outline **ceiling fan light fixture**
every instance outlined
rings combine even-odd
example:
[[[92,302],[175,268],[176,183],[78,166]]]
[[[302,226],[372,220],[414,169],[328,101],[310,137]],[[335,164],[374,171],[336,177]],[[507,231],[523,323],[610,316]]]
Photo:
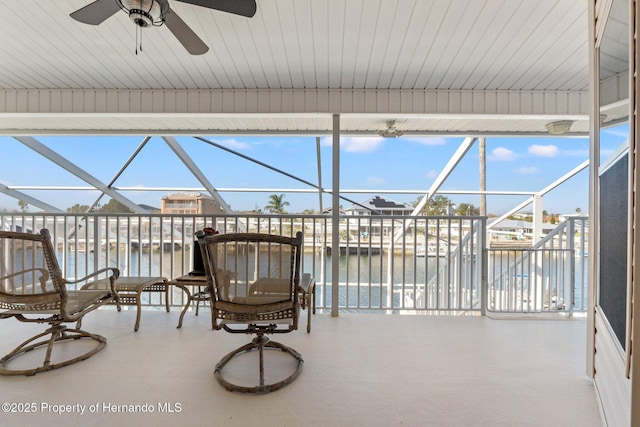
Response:
[[[390,120],[386,122],[386,124],[387,128],[385,129],[378,130],[376,133],[380,136],[384,138],[396,138],[401,136],[405,133],[404,132],[398,129],[395,125],[395,120]]]
[[[570,129],[574,121],[568,120],[563,120],[547,123],[545,126],[549,134],[557,136],[567,133]]]
[[[168,4],[166,1],[158,0],[116,0],[121,9],[123,9],[128,14],[131,21],[135,23],[138,27],[145,28],[153,26],[160,26],[164,23],[166,15],[168,11]]]

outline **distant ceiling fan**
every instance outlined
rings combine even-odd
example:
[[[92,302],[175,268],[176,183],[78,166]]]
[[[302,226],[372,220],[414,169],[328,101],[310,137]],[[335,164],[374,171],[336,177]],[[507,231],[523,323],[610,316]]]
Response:
[[[177,14],[169,5],[169,0],[97,0],[70,14],[72,18],[80,22],[97,26],[120,10],[125,11],[136,25],[141,28],[165,25],[191,55],[198,55],[206,53],[209,48]],[[256,12],[256,0],[175,0],[185,3],[247,17],[253,17]]]

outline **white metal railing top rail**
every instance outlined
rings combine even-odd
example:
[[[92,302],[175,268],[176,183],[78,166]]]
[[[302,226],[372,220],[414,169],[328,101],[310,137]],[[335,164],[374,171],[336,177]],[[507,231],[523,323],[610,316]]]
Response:
[[[7,230],[34,231],[45,227],[50,230],[62,269],[67,277],[80,277],[96,268],[111,266],[120,268],[122,276],[162,276],[173,279],[191,271],[194,232],[205,227],[213,227],[223,232],[246,231],[292,235],[301,230],[305,238],[302,272],[311,274],[316,280],[316,302],[319,309],[330,309],[334,288],[339,294],[338,303],[341,310],[419,313],[484,313],[487,292],[486,283],[485,241],[486,219],[482,217],[441,217],[376,215],[339,217],[339,242],[332,242],[332,218],[324,215],[276,215],[232,214],[216,216],[206,215],[114,214],[23,214],[0,214],[1,227]],[[162,306],[161,293],[144,295],[145,306]],[[339,279],[337,285],[331,282],[332,258],[338,256]],[[184,304],[182,292],[174,291],[170,304],[179,305]],[[402,236],[397,241],[393,238],[402,230]]]

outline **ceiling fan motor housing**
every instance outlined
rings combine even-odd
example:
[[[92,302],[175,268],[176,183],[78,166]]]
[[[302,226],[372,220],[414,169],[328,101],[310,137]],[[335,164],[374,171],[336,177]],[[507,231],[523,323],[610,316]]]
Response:
[[[117,0],[121,8],[127,12],[131,21],[140,27],[145,28],[152,26],[161,26],[168,10],[168,2],[165,0]]]
[[[150,14],[142,10],[136,9],[131,9],[129,12],[129,17],[137,26],[145,28],[153,25],[153,20]]]

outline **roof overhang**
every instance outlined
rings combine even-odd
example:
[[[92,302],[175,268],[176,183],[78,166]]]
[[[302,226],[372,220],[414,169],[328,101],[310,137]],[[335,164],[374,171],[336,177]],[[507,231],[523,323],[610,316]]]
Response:
[[[464,135],[487,136],[529,135],[548,135],[547,124],[554,121],[566,120],[574,122],[568,135],[584,135],[588,133],[588,94],[584,92],[557,91],[553,92],[521,91],[417,90],[171,90],[154,91],[114,90],[109,91],[85,90],[5,90],[0,94],[0,132],[5,135],[38,134],[133,134],[156,135],[185,134],[284,134],[331,135],[333,114],[340,114],[341,133],[349,135],[375,136],[375,131],[384,128],[386,121],[394,120],[406,135]]]

